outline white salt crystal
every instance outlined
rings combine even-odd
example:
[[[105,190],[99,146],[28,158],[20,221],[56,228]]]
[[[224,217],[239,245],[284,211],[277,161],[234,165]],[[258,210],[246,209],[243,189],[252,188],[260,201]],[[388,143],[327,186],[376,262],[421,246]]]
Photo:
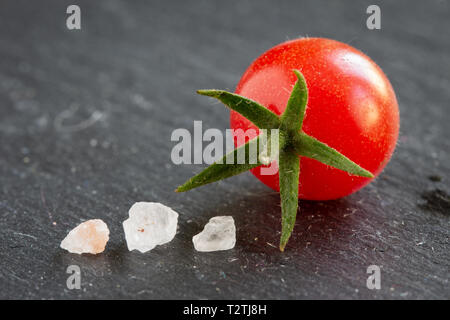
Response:
[[[109,239],[109,230],[106,224],[100,219],[91,219],[80,224],[69,232],[69,234],[61,241],[60,247],[72,253],[82,254],[83,253],[88,253],[95,254],[103,252]]]
[[[224,250],[232,249],[235,245],[236,239],[236,230],[233,217],[229,216],[218,216],[210,219],[208,223],[204,227],[203,231],[193,237],[194,246],[197,251],[201,251],[206,252]]]
[[[166,206],[160,203],[150,202],[137,202],[129,209],[129,218],[123,222],[123,225],[128,248],[130,251],[135,249],[143,253],[152,249],[157,245],[161,245],[171,241],[175,236],[177,228],[178,213]]]

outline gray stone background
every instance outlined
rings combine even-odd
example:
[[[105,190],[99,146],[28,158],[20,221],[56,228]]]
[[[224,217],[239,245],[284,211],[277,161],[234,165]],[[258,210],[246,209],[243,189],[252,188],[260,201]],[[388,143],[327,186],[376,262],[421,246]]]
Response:
[[[421,299],[449,298],[449,176],[450,18],[449,2],[445,1],[176,1],[28,1],[6,0],[0,2],[0,298],[52,299],[95,298],[180,299],[184,298],[245,299],[358,298]],[[176,127],[192,128],[194,120],[203,120],[204,127],[228,128],[229,114],[226,108],[194,93],[196,89],[213,87],[233,90],[243,72],[253,59],[275,44],[301,36],[328,37],[348,43],[368,54],[384,69],[396,91],[401,111],[401,131],[395,155],[379,178],[360,192],[336,201],[320,202],[303,201],[293,236],[284,254],[277,249],[280,220],[279,196],[248,173],[183,194],[174,194],[173,189],[203,166],[174,166],[170,160],[170,134]],[[144,254],[127,251],[121,224],[135,201],[159,201],[180,212],[178,235],[172,242]],[[109,225],[112,235],[105,252],[96,256],[70,254],[57,247],[68,231],[80,222],[92,218],[101,218]],[[236,219],[238,241],[234,250],[206,254],[194,251],[191,239],[213,215],[231,215]],[[82,9],[82,31],[68,31],[65,24],[67,5],[76,3]],[[382,30],[371,31],[366,28],[366,7],[371,4],[379,4],[382,11]],[[74,264],[81,267],[82,285],[80,290],[68,290],[66,268]],[[373,264],[381,266],[381,290],[368,290],[366,268]]]

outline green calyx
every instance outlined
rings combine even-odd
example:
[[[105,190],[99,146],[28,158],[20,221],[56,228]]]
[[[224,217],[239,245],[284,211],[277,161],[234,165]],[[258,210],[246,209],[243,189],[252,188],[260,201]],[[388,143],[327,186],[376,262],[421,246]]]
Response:
[[[293,70],[297,77],[297,81],[293,88],[285,110],[280,117],[256,102],[239,95],[220,90],[202,90],[196,91],[200,94],[218,99],[231,109],[239,113],[250,121],[260,129],[270,132],[270,129],[279,129],[278,142],[273,144],[271,139],[266,136],[268,143],[261,143],[261,135],[241,146],[211,165],[176,189],[177,192],[182,192],[236,175],[262,165],[275,161],[273,154],[277,156],[282,214],[282,229],[279,249],[283,252],[293,230],[298,209],[298,193],[300,169],[300,157],[310,158],[357,176],[373,178],[373,174],[352,161],[334,149],[301,131],[308,98],[307,86],[303,76],[299,71]],[[243,152],[245,156],[245,161],[237,161],[238,157]],[[257,150],[258,157],[252,157],[252,150]],[[268,157],[269,153],[273,157]]]

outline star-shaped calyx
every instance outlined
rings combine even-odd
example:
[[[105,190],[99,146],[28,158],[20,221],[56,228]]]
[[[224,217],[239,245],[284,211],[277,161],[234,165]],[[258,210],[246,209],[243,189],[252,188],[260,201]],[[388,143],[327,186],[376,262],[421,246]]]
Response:
[[[271,161],[275,160],[273,154],[277,155],[282,215],[282,229],[279,249],[283,252],[294,226],[298,209],[298,194],[300,167],[300,156],[314,159],[325,164],[357,176],[373,178],[372,173],[364,169],[334,149],[303,132],[302,127],[308,96],[307,86],[303,76],[299,71],[293,70],[297,77],[297,81],[293,88],[284,113],[280,117],[258,103],[242,96],[221,90],[198,90],[199,94],[215,98],[221,101],[231,109],[239,113],[265,132],[270,132],[271,129],[278,129],[279,137],[277,143],[260,143],[261,135],[251,140],[214,163],[176,189],[177,192],[183,192],[213,182],[233,176],[262,165],[268,165]],[[237,157],[243,151],[245,155],[244,163],[237,161]],[[251,150],[257,150],[259,156],[255,159],[252,158]],[[230,157],[236,161],[229,161]],[[268,141],[273,140],[266,137]]]

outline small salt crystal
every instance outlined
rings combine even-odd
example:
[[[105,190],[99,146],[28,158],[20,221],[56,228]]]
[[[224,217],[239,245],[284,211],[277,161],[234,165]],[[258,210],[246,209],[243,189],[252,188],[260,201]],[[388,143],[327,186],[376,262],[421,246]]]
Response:
[[[218,216],[210,219],[208,223],[204,227],[203,231],[193,237],[194,248],[198,251],[206,252],[232,249],[235,245],[236,239],[236,230],[233,217],[229,216]]]
[[[166,206],[160,203],[150,202],[137,202],[129,209],[129,218],[123,222],[123,225],[128,248],[130,251],[135,249],[143,253],[152,249],[157,245],[161,245],[171,241],[174,237],[177,229],[178,213]]]
[[[60,247],[72,253],[82,254],[83,253],[88,253],[95,254],[103,252],[109,239],[109,230],[106,224],[100,219],[91,219],[80,224],[69,232],[67,236],[61,241]]]

